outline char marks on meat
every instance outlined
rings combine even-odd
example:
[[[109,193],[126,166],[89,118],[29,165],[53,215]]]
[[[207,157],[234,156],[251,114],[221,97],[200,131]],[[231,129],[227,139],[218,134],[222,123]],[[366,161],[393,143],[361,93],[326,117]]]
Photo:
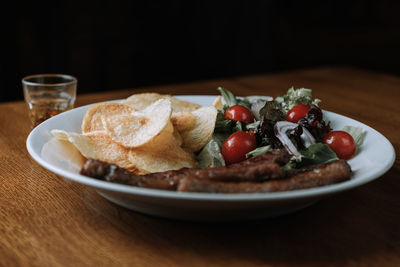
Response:
[[[81,174],[105,181],[141,187],[186,192],[240,193],[261,192],[271,192],[291,190],[307,188],[326,185],[346,180],[350,178],[351,170],[349,165],[345,161],[341,160],[328,164],[315,166],[312,168],[288,172],[283,171],[281,166],[288,162],[290,155],[283,149],[276,149],[257,157],[251,158],[241,162],[224,167],[207,168],[207,169],[186,168],[142,175],[135,175],[115,165],[92,159],[87,160],[81,171]]]

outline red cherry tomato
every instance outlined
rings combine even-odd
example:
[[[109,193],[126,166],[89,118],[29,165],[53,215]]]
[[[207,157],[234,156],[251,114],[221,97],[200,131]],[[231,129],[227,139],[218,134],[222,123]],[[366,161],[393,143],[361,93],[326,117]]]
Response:
[[[323,143],[327,144],[337,155],[340,159],[344,159],[347,160],[353,157],[356,151],[356,146],[353,137],[348,133],[344,131],[332,131],[330,132],[324,136]]]
[[[298,104],[300,105],[296,105],[287,113],[286,118],[286,120],[295,123],[299,122],[298,121],[306,116],[310,108],[310,106],[302,104]]]
[[[224,119],[229,119],[235,121],[239,121],[247,123],[250,123],[254,121],[254,117],[251,111],[247,108],[243,106],[239,105],[236,105],[229,107],[226,111],[224,115]]]
[[[243,131],[238,131],[230,135],[225,141],[221,148],[221,152],[227,165],[245,160],[246,158],[246,154],[256,148],[256,139],[254,133],[247,132]]]

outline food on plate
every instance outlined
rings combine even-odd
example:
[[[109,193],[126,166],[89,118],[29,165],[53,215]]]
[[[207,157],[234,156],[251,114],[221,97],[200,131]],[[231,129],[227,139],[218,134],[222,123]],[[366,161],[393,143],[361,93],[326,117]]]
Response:
[[[226,164],[230,164],[240,162],[246,159],[246,155],[250,152],[257,148],[256,138],[253,132],[242,131],[238,131],[231,134],[224,142],[221,148],[221,153],[224,159]]]
[[[169,190],[181,192],[235,193],[251,193],[274,192],[308,188],[330,184],[350,179],[351,171],[349,165],[343,160],[336,161],[325,165],[317,165],[310,168],[304,168],[294,171],[283,171],[281,167],[289,158],[287,152],[282,150],[271,151],[261,156],[250,159],[224,167],[209,168],[205,169],[185,168],[177,170],[153,173],[145,175],[136,175],[126,170],[115,165],[91,159],[87,161],[81,171],[81,174],[107,181],[112,182],[147,188]]]
[[[82,133],[85,133],[104,130],[104,124],[103,126],[102,116],[107,115],[120,115],[133,113],[135,110],[129,106],[123,105],[119,103],[99,103],[101,104],[96,104],[89,108],[85,114],[82,123],[81,127]]]
[[[214,131],[215,123],[217,115],[217,111],[215,107],[211,106],[205,106],[191,112],[194,116],[194,123],[189,127],[181,131],[178,130],[182,137],[183,141],[183,145],[186,149],[195,153],[205,146],[204,145],[208,143]]]
[[[209,143],[200,151],[201,166],[214,167],[229,164],[265,153],[272,149],[285,148],[292,156],[292,161],[284,168],[296,168],[313,163],[325,164],[340,159],[349,159],[354,156],[355,147],[359,147],[362,143],[363,135],[363,130],[356,127],[348,126],[342,130],[348,132],[346,140],[342,137],[334,142],[327,142],[327,135],[337,135],[337,130],[333,131],[329,122],[325,119],[322,111],[319,107],[320,99],[313,99],[311,90],[304,88],[296,89],[290,88],[285,95],[274,98],[268,97],[237,97],[227,89],[219,87],[221,95],[215,102],[222,107],[218,109],[217,119],[214,133]],[[229,149],[232,135],[239,134],[245,137],[238,148]],[[254,141],[249,141],[251,134],[255,136],[256,146],[252,151],[248,151]],[[351,141],[354,137],[361,142],[354,146]],[[249,110],[253,116],[246,116]],[[346,149],[350,152],[343,153]]]
[[[149,143],[160,138],[162,136],[165,138],[172,137],[173,129],[171,125],[170,118],[172,110],[171,103],[168,99],[160,99],[150,105],[143,110],[126,114],[117,115],[113,114],[109,115],[109,114],[102,115],[101,117],[105,130],[112,140],[125,147],[132,148],[143,146],[149,146]],[[157,148],[157,145],[150,146]],[[169,142],[168,139],[165,143]]]
[[[99,103],[88,109],[83,119],[82,126],[82,133],[67,132],[55,129],[51,132],[56,138],[72,143],[81,153],[86,158],[93,158],[114,164],[131,172],[140,175],[161,171],[172,170],[183,168],[192,168],[196,166],[194,151],[201,149],[211,136],[215,125],[216,110],[213,106],[207,107],[201,107],[196,104],[176,99],[172,96],[155,94],[140,94],[138,107],[134,105],[133,97],[130,97],[129,105],[121,103]],[[150,96],[150,100],[145,100],[145,95]],[[142,102],[149,103],[145,108]],[[178,111],[173,113],[173,109]]]
[[[177,190],[181,192],[197,192],[220,193],[255,193],[276,192],[303,189],[328,185],[348,180],[351,174],[350,166],[345,161],[342,160],[323,165],[313,167],[313,169],[305,172],[279,179],[275,179],[257,183],[253,182],[241,182],[237,183],[213,181],[208,179],[202,179],[187,177],[181,181]]]
[[[167,99],[171,101],[172,107],[172,113],[179,112],[191,112],[201,107],[200,105],[186,101],[181,100],[171,96],[171,95],[162,94],[154,93],[143,93],[141,94],[135,94],[122,101],[121,103],[127,105],[131,106],[138,110],[142,110],[151,104],[161,99]]]
[[[162,179],[171,180],[171,184],[178,185],[177,181],[188,176],[201,179],[210,179],[216,181],[262,181],[275,178],[280,178],[284,177],[284,170],[280,168],[289,160],[290,156],[285,150],[281,149],[279,150],[273,150],[258,157],[251,158],[242,162],[230,165],[227,167],[219,167],[202,169],[196,168],[185,168],[177,170],[153,173],[142,176],[134,175],[123,175],[123,178],[119,176],[123,169],[121,167],[115,176],[111,171],[116,170],[116,166],[108,163],[92,159],[88,160],[82,169],[80,173],[93,177],[110,181],[128,184],[136,184],[136,181],[142,181],[152,179],[157,180]]]
[[[310,107],[311,106],[303,104],[299,104],[294,106],[293,106],[286,115],[285,120],[291,122],[296,123],[301,119],[307,116],[308,111],[309,113]]]
[[[233,105],[226,110],[224,114],[224,119],[228,119],[230,120],[243,122],[247,123],[251,123],[254,122],[254,116],[252,112],[247,108],[241,105]]]
[[[111,138],[107,135],[105,131],[89,132],[90,133],[81,134],[72,132],[68,132],[60,130],[52,130],[52,134],[59,140],[68,141],[76,147],[81,153],[85,158],[92,158],[97,159],[118,165],[119,166],[126,169],[131,172],[138,173],[146,173],[137,168],[133,163],[129,161],[128,157],[129,153],[129,149],[122,146],[117,143],[113,142]]]
[[[339,158],[344,159],[349,159],[353,157],[356,151],[356,146],[355,142],[353,138],[350,134],[345,131],[332,131],[325,135],[325,136],[323,140],[323,143],[327,144],[337,155]]]
[[[148,93],[132,95],[119,103],[102,103],[94,105],[86,112],[82,124],[82,133],[70,133],[59,130],[52,130],[53,135],[58,139],[71,142],[87,160],[81,170],[82,174],[103,180],[142,187],[189,192],[239,193],[284,191],[321,186],[350,179],[352,169],[346,161],[356,154],[363,141],[364,131],[357,127],[347,126],[342,130],[333,130],[319,107],[320,99],[312,99],[311,90],[303,88],[298,89],[290,88],[285,95],[274,98],[261,96],[237,97],[227,89],[219,87],[220,96],[217,96],[212,106],[201,106],[166,95]]]

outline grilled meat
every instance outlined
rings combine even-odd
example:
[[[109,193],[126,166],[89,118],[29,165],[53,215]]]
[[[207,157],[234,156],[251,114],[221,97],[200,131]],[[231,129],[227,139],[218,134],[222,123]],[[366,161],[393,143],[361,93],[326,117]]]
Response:
[[[340,160],[338,161],[317,167],[311,170],[281,179],[277,179],[260,182],[227,182],[213,181],[205,179],[198,179],[190,177],[187,177],[181,181],[177,189],[179,192],[198,192],[221,193],[247,193],[270,192],[286,191],[300,189],[322,186],[339,182],[350,179],[351,172],[350,167],[345,161]]]
[[[135,175],[115,165],[92,159],[87,160],[81,171],[81,174],[105,181],[141,187],[186,192],[240,193],[261,192],[271,192],[291,190],[307,188],[326,185],[346,180],[350,178],[351,174],[351,170],[349,165],[345,161],[341,160],[325,165],[318,165],[298,170],[287,172],[283,171],[281,166],[288,162],[290,157],[286,151],[282,149],[277,149],[260,156],[249,159],[229,166],[204,169],[186,168],[142,175]]]

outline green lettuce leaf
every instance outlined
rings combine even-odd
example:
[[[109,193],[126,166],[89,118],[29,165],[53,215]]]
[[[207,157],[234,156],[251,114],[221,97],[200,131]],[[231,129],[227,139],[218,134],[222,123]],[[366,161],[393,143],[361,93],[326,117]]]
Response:
[[[216,122],[214,132],[232,132],[232,128],[234,127],[235,122],[231,120],[224,119],[224,115],[227,108],[227,106],[225,106],[221,109],[218,109],[217,112]]]
[[[223,144],[230,134],[228,133],[214,133],[212,137],[212,141],[213,139],[216,143],[217,141],[218,146],[221,148]]]
[[[319,104],[321,100],[317,99],[312,100],[312,90],[310,89],[304,88],[294,89],[294,87],[290,87],[292,88],[289,88],[286,94],[282,96],[278,97],[275,98],[275,102],[279,105],[281,110],[285,114],[294,106],[299,104],[303,104],[308,105],[313,104],[317,105]]]
[[[283,166],[283,169],[287,170],[295,168],[299,168],[304,167],[309,165],[320,164],[325,164],[333,162],[339,160],[339,159],[335,153],[328,145],[320,143],[316,143],[309,146],[307,149],[300,151],[301,155],[300,157],[293,156],[285,166]]]
[[[203,148],[197,156],[196,161],[198,168],[202,168],[202,169],[206,168],[211,167],[225,166],[225,162],[220,150],[220,148],[219,141],[220,143],[219,137],[215,138],[214,136]]]
[[[236,97],[238,98],[236,98],[237,101],[237,105],[240,105],[245,107],[249,109],[250,111],[251,109],[251,105],[252,105],[250,101],[245,98]]]
[[[255,157],[259,156],[266,153],[271,150],[271,146],[269,145],[265,146],[259,147],[250,152],[249,151],[246,155],[246,158]]]
[[[228,107],[230,107],[234,105],[237,105],[237,100],[235,96],[232,92],[227,89],[222,87],[218,87],[217,89],[220,93],[225,103]]]
[[[239,121],[236,121],[235,123],[234,121],[233,132],[242,131],[243,131],[244,127],[243,125],[246,124]]]
[[[254,130],[258,128],[261,122],[260,121],[256,121],[254,122],[245,124],[245,129],[248,130]]]
[[[355,142],[357,148],[359,148],[363,143],[365,138],[366,132],[367,131],[364,131],[362,127],[352,126],[344,126],[343,131],[345,131],[350,134],[353,138]]]

